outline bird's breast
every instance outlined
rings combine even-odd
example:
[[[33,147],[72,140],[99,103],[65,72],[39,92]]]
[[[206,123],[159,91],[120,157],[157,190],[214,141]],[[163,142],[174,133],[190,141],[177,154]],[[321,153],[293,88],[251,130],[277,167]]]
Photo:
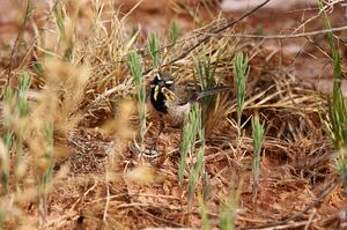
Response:
[[[168,113],[171,118],[174,124],[175,123],[177,125],[182,124],[184,120],[187,113],[189,113],[191,107],[191,103],[185,103],[187,104],[179,105],[173,105],[167,104]]]

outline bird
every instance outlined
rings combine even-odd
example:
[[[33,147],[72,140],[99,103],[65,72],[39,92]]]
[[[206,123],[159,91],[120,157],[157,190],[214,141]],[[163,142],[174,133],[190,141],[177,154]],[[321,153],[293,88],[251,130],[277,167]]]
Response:
[[[194,103],[199,103],[204,98],[211,95],[214,95],[220,92],[229,91],[230,87],[219,86],[204,90],[200,90],[197,84],[187,84],[177,85],[171,74],[164,72],[157,72],[151,80],[146,94],[149,99],[152,106],[159,116],[160,127],[153,143],[154,143],[153,148],[145,151],[143,155],[150,158],[157,157],[159,153],[157,149],[158,140],[160,135],[166,126],[170,126],[176,128],[182,127],[184,123],[186,116],[190,111]]]
[[[153,79],[150,83],[150,101],[155,110],[162,116],[168,117],[173,127],[174,126],[179,126],[183,123],[186,116],[189,112],[191,108],[194,103],[198,103],[201,99],[211,95],[214,95],[221,92],[230,90],[230,87],[218,86],[210,89],[204,90],[199,90],[198,87],[187,84],[181,85],[177,85],[174,80],[172,76],[168,73],[164,72],[159,72],[154,75]]]

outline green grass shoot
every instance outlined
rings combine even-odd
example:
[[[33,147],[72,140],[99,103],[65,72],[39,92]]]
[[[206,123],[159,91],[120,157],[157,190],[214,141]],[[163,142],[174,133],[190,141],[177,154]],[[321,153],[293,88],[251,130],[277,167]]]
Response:
[[[160,55],[160,41],[158,37],[155,33],[150,33],[148,37],[147,45],[149,50],[150,55],[152,59],[153,65],[154,68],[159,69],[161,64]]]
[[[181,29],[177,23],[176,21],[173,21],[170,26],[169,37],[170,35],[170,40],[173,45],[175,45],[177,41],[181,34]]]
[[[330,47],[333,65],[333,89],[330,96],[328,100],[329,110],[330,125],[329,129],[333,143],[338,152],[337,166],[337,170],[340,175],[344,188],[345,192],[347,192],[347,161],[346,157],[347,137],[347,113],[346,102],[342,93],[341,84],[342,73],[341,66],[341,56],[338,47],[334,41],[334,37],[332,32],[328,32],[327,35],[328,42]],[[331,29],[331,25],[328,17],[324,9],[322,1],[318,0],[319,7],[323,14],[324,20],[325,25],[327,29]]]
[[[197,58],[197,60],[195,60],[195,64],[196,74],[198,76],[202,91],[210,89],[216,86],[215,75],[215,71],[216,69],[214,65],[213,67],[209,58],[201,57],[203,58]],[[202,111],[202,119],[203,123],[205,123],[209,114],[209,112],[213,110],[211,107],[213,106],[215,101],[216,95],[205,96],[201,101]]]
[[[186,168],[186,165],[188,154],[192,152],[197,135],[201,129],[201,110],[199,106],[200,105],[194,104],[189,114],[187,115],[183,129],[182,138],[180,146],[180,160],[179,164],[178,173],[179,183],[182,185],[184,177],[184,173]]]
[[[203,130],[201,127],[199,130],[199,134],[201,143],[201,147],[199,149],[197,155],[196,160],[190,173],[189,181],[188,186],[188,200],[189,206],[188,204],[189,210],[192,206],[192,203],[193,199],[199,180],[201,177],[205,167],[204,166],[205,144]]]
[[[210,230],[211,228],[211,224],[208,215],[208,207],[206,205],[205,199],[204,199],[202,194],[200,193],[198,193],[198,195],[199,211],[201,218],[201,229],[206,230]]]
[[[253,180],[253,184],[252,188],[254,197],[255,197],[257,189],[259,182],[260,173],[260,169],[261,155],[260,157],[264,135],[264,124],[260,123],[258,114],[255,114],[252,119],[252,127],[253,147],[254,151],[253,152],[252,170]]]
[[[129,54],[128,58],[129,62],[128,64],[130,68],[136,88],[137,98],[138,103],[137,101],[138,112],[140,123],[139,134],[140,142],[140,146],[142,146],[146,129],[146,91],[145,87],[144,80],[142,73],[141,59],[139,55],[134,51],[133,51]]]
[[[193,165],[190,170],[189,176],[188,187],[188,209],[190,210],[192,206],[192,201],[199,181],[203,175],[204,169],[205,141],[205,133],[202,125],[201,114],[201,109],[199,104],[194,104],[190,112],[187,116],[183,130],[182,138],[181,143],[181,156],[179,165],[178,174],[180,184],[182,184],[187,161],[188,153],[193,154],[195,149],[195,144],[198,140],[200,146],[199,146],[196,157],[194,157],[195,161]]]
[[[11,125],[13,121],[13,117],[9,114],[4,114],[3,120],[3,124],[5,129],[1,142],[1,174],[2,194],[3,194],[7,193],[8,189],[9,167],[9,154],[13,141],[13,132],[11,129]],[[3,100],[4,105],[8,108],[6,109],[12,109],[13,102],[15,99],[15,90],[10,87],[6,87],[5,90]]]
[[[237,107],[237,121],[239,129],[241,129],[241,120],[242,114],[244,107],[245,97],[246,87],[246,83],[249,71],[248,60],[248,56],[241,52],[237,53],[234,59],[233,65],[234,75],[234,79],[236,86]]]
[[[200,80],[202,90],[206,90],[214,87],[216,84],[215,77],[214,79],[215,73],[215,71],[216,69],[214,65],[213,67],[209,58],[197,58],[199,59],[195,61],[196,70],[198,78],[199,76],[199,82]]]
[[[24,133],[25,127],[19,126],[21,125],[16,125],[16,130],[14,130],[14,123],[18,123],[16,119],[25,117],[29,112],[29,104],[27,98],[27,92],[30,86],[31,82],[31,78],[28,72],[24,71],[21,74],[19,85],[17,89],[15,88],[8,87],[5,91],[3,99],[4,106],[10,111],[4,115],[3,119],[3,123],[5,130],[4,134],[1,141],[2,146],[1,149],[1,181],[3,189],[2,193],[6,193],[8,189],[8,183],[10,163],[9,158],[9,153],[14,144],[16,148],[16,167],[22,159],[23,151],[23,141],[22,137]],[[16,132],[16,138],[14,137]]]
[[[28,114],[29,110],[29,104],[27,98],[27,91],[29,90],[31,82],[31,78],[28,72],[24,71],[22,74],[20,81],[18,92],[18,100],[19,113],[21,117],[25,116]]]
[[[220,209],[219,220],[219,229],[224,230],[234,230],[235,228],[235,222],[237,214],[237,210],[239,207],[239,203],[242,190],[243,186],[243,182],[241,179],[241,181],[236,189],[231,190],[230,194],[229,194],[221,205]]]
[[[65,61],[71,61],[73,57],[73,53],[74,45],[72,33],[73,33],[73,29],[68,27],[72,27],[71,19],[67,16],[65,7],[63,3],[57,0],[53,8],[53,12],[55,17],[56,24],[59,30],[61,39],[60,42],[62,41],[64,45],[64,51],[63,56]],[[68,21],[69,23],[70,21],[70,25],[66,25]]]

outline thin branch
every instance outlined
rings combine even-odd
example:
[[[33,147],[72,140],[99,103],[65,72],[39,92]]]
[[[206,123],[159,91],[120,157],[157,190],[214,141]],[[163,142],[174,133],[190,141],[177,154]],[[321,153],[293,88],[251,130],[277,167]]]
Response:
[[[234,34],[223,34],[207,33],[203,33],[211,36],[216,36],[231,37],[250,38],[272,39],[281,39],[298,38],[302,37],[313,36],[321,34],[324,34],[332,32],[342,31],[347,30],[347,26],[343,26],[341,27],[332,28],[330,29],[318,30],[307,32],[292,34],[285,34],[265,35],[245,34],[240,33]]]

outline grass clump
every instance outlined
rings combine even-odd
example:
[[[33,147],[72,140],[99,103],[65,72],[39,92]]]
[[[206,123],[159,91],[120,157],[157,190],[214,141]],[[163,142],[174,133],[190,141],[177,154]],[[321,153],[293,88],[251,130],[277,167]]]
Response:
[[[216,69],[212,64],[210,58],[199,58],[195,63],[197,75],[198,75],[200,83],[201,83],[201,90],[207,90],[212,88],[216,85],[215,76],[214,78]]]
[[[24,145],[23,141],[23,136],[26,128],[24,123],[22,122],[24,118],[28,115],[29,111],[29,105],[27,97],[27,93],[30,87],[31,82],[31,78],[28,72],[24,71],[20,74],[20,79],[18,88],[7,87],[4,94],[3,103],[4,108],[3,119],[3,124],[5,131],[2,139],[1,158],[1,178],[3,193],[8,193],[8,185],[10,173],[10,158],[9,154],[13,148],[16,150],[15,161],[16,162],[15,167],[17,172],[17,167],[20,167],[23,159]]]
[[[68,61],[72,61],[73,57],[75,41],[74,43],[74,27],[73,20],[67,15],[66,10],[66,4],[61,1],[56,1],[56,2],[53,8],[53,12],[55,17],[55,21],[58,29],[59,30],[60,40],[59,42],[63,49],[63,60]],[[76,7],[76,12],[78,11],[78,7],[74,6]]]
[[[201,217],[201,229],[206,230],[210,230],[211,228],[211,224],[208,215],[208,207],[206,206],[206,202],[202,194],[200,192],[198,195],[199,208],[199,212]]]
[[[248,56],[241,52],[237,53],[234,59],[233,65],[234,75],[234,79],[236,86],[237,111],[237,122],[239,130],[239,134],[241,131],[241,120],[242,114],[244,107],[245,97],[246,87],[246,83],[249,71],[248,60]]]
[[[172,45],[175,45],[177,41],[181,34],[181,30],[179,26],[176,21],[173,21],[170,26],[169,34],[170,38],[170,43],[171,41]]]
[[[43,128],[42,133],[43,140],[46,142],[46,145],[40,160],[42,162],[44,162],[41,169],[42,170],[41,174],[39,178],[38,190],[39,204],[39,208],[41,217],[42,225],[46,220],[48,208],[47,202],[49,189],[53,177],[54,155],[54,127],[52,123],[46,123]]]
[[[216,67],[212,66],[211,61],[209,57],[207,58],[202,57],[195,61],[195,67],[198,78],[201,85],[200,87],[202,91],[206,91],[213,88],[216,84],[215,77],[215,73]],[[213,111],[213,107],[215,100],[215,95],[211,95],[203,98],[202,98],[201,102],[202,110],[202,119],[204,126],[208,130],[209,127],[206,127],[206,123],[207,119],[212,111]]]
[[[347,192],[347,161],[346,157],[347,139],[347,111],[346,102],[342,92],[341,85],[342,76],[341,63],[341,56],[338,48],[334,40],[333,32],[327,32],[327,38],[328,42],[331,52],[331,57],[333,65],[333,88],[331,94],[328,99],[328,103],[330,123],[329,124],[330,135],[333,143],[338,152],[337,166],[337,170],[340,175],[343,185],[345,192]],[[324,9],[322,1],[319,0],[318,2],[320,10],[323,12],[324,20],[325,25],[327,29],[331,29],[330,21]]]
[[[182,185],[184,177],[184,172],[185,172],[188,155],[192,153],[193,151],[195,142],[198,134],[203,135],[203,133],[201,123],[201,110],[198,104],[194,104],[191,110],[187,115],[184,125],[182,135],[180,147],[180,159],[178,171],[178,175],[179,183]],[[197,165],[198,168],[201,168],[201,165]],[[201,161],[201,156],[200,159]]]
[[[256,197],[257,189],[259,182],[260,173],[260,169],[261,155],[260,157],[264,135],[264,124],[263,124],[259,121],[259,117],[257,113],[252,119],[252,127],[253,147],[254,151],[253,152],[252,170],[253,180],[253,185],[252,187],[254,199]]]
[[[243,185],[242,180],[239,184],[237,189],[233,189],[228,196],[226,196],[224,201],[221,205],[220,207],[219,220],[219,228],[222,230],[231,230],[235,229],[235,222],[237,214],[237,211],[239,207],[239,203]]]
[[[184,176],[184,172],[186,168],[187,160],[189,153],[191,156],[189,157],[196,160],[190,170],[188,182],[188,209],[191,210],[193,198],[200,179],[203,175],[205,167],[204,161],[205,149],[205,132],[202,124],[201,111],[200,104],[194,103],[189,113],[186,118],[183,130],[180,151],[181,151],[178,172],[179,183],[182,185]],[[196,156],[192,156],[195,151],[195,145],[199,143]]]
[[[141,149],[143,148],[143,144],[146,128],[146,91],[143,77],[142,72],[141,59],[139,55],[134,51],[133,51],[128,55],[129,62],[128,64],[135,83],[138,104],[137,104],[140,123],[139,134],[139,140]]]
[[[205,149],[204,142],[201,147],[199,149],[196,157],[196,161],[194,164],[190,173],[189,181],[188,186],[188,200],[190,204],[189,207],[190,208],[192,204],[191,205],[197,186],[198,182],[201,177],[204,170],[204,152],[205,154],[204,147]]]
[[[147,45],[151,58],[153,63],[153,67],[157,69],[159,69],[161,64],[160,49],[160,41],[158,37],[155,33],[150,33],[148,38]]]

